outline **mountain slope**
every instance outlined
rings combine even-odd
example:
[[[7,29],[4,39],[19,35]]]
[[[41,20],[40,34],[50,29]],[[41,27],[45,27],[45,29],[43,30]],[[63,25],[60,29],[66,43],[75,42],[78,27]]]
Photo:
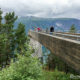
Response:
[[[63,30],[61,31],[65,30],[69,30],[72,24],[75,24],[76,29],[79,30],[80,30],[80,20],[72,18],[42,18],[30,16],[30,18],[28,15],[27,17],[23,17],[17,18],[19,19],[15,22],[15,26],[16,28],[19,22],[20,22],[24,24],[25,24],[26,28],[26,31],[27,33],[30,28],[31,30],[33,26],[40,27],[43,29],[50,28],[50,26],[54,26],[55,30]]]

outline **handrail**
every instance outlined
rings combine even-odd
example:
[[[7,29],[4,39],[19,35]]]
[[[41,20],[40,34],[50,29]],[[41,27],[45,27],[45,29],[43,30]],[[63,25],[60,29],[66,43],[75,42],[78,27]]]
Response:
[[[74,40],[79,41],[80,41],[80,33],[72,33],[66,32],[68,33],[64,32],[53,32],[47,31],[47,32],[44,30],[40,31],[40,32],[52,35],[65,38]]]
[[[76,40],[80,41],[80,36],[75,34],[76,35],[70,34],[68,34],[64,33],[66,34],[62,33],[52,32],[49,32],[49,34],[53,34],[51,35],[62,37],[70,39]]]

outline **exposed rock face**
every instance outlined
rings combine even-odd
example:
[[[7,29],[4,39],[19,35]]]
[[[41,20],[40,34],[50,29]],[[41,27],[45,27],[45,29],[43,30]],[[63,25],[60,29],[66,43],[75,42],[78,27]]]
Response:
[[[34,57],[36,57],[41,58],[42,56],[42,45],[37,41],[31,38],[30,39],[30,45],[31,45],[34,50],[35,48],[35,52],[31,55]]]

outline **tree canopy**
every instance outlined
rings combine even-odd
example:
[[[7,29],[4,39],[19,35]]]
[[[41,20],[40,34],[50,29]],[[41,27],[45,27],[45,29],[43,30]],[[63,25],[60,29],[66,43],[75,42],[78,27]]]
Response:
[[[22,48],[23,49],[27,50],[24,48],[24,44],[26,43],[26,38],[27,40],[25,29],[25,25],[21,23],[20,22],[18,26],[15,30],[14,27],[15,27],[14,24],[15,20],[16,21],[18,17],[14,15],[16,14],[13,12],[6,13],[4,17],[2,17],[3,12],[1,10],[0,8],[0,66],[3,67],[4,62],[5,64],[5,66],[9,64],[12,57],[13,59],[15,55],[14,51],[15,52],[16,49],[18,53],[19,51],[19,53],[22,52]],[[5,22],[4,21],[4,25],[2,22],[3,18]]]

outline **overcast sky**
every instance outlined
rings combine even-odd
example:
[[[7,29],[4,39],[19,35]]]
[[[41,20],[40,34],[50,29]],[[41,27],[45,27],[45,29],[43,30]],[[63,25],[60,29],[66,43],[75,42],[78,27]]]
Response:
[[[80,20],[80,0],[0,0],[0,9],[1,7],[5,15],[5,13],[11,11],[15,11],[16,15],[21,16],[30,16],[45,17],[52,17],[59,18],[63,17],[68,18],[79,18]]]

